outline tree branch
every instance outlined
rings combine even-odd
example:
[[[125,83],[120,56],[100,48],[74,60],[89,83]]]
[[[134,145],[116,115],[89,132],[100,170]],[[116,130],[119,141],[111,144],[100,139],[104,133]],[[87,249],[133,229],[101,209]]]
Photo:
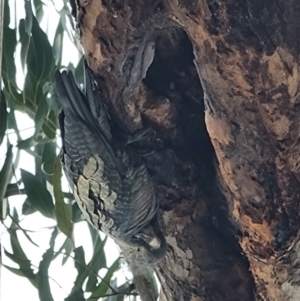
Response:
[[[11,188],[7,190],[4,197],[7,198],[13,196],[19,195],[23,195],[27,193],[26,192],[25,189],[21,189],[17,188],[17,184],[15,187],[11,187]],[[68,192],[63,192],[64,198],[71,200],[74,200],[73,194]]]

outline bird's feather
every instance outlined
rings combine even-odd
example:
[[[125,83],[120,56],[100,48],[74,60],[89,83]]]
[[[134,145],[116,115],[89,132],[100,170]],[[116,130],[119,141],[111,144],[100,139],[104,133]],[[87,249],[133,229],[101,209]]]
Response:
[[[86,65],[85,94],[78,88],[71,72],[55,72],[55,78],[57,89],[62,105],[63,110],[60,116],[61,135],[63,144],[61,157],[65,173],[79,205],[84,214],[94,227],[114,237],[126,239],[131,237],[138,232],[153,219],[157,211],[157,203],[152,182],[145,166],[142,161],[128,145],[125,149],[116,150],[113,146],[113,138],[111,134],[108,114],[101,98],[95,82]]]

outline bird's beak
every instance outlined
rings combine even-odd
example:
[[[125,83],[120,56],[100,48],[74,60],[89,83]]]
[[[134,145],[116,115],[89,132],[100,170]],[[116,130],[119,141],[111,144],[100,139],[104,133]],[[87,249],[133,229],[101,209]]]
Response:
[[[152,226],[153,225],[149,225],[143,229],[142,230],[142,231],[135,235],[137,238],[141,239],[148,245],[153,249],[155,250],[159,249],[161,245],[161,241],[159,237],[156,234]]]
[[[161,245],[161,241],[160,240],[157,236],[153,235],[148,235],[144,233],[140,233],[135,236],[140,239],[141,239],[148,245],[153,249],[159,249]]]
[[[160,239],[156,236],[155,237],[151,237],[149,240],[148,244],[154,249],[159,249],[161,245],[161,243]]]

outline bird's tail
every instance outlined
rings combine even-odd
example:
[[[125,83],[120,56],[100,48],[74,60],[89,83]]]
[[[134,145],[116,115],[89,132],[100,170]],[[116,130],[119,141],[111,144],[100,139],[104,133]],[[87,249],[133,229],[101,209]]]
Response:
[[[115,152],[112,147],[112,137],[108,118],[109,119],[107,111],[100,96],[99,89],[85,61],[85,95],[77,86],[73,75],[71,71],[56,71],[54,77],[55,77],[56,87],[62,105],[63,111],[61,119],[65,117],[74,119],[74,121],[79,120],[85,124],[91,131],[95,133],[104,145],[115,163],[116,167],[121,174],[124,172],[124,168],[120,159],[116,157]],[[63,123],[61,120],[60,123],[61,128],[63,131]]]

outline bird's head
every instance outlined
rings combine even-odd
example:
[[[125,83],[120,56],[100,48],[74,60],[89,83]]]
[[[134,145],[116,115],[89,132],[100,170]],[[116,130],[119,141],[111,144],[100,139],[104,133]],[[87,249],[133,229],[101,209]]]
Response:
[[[142,265],[153,265],[157,263],[163,259],[166,255],[167,249],[167,245],[166,240],[160,228],[158,223],[157,216],[155,216],[150,223],[143,227],[139,232],[135,234],[130,237],[129,241],[127,240],[126,246],[123,247],[120,245],[123,251],[125,257],[131,264]]]

